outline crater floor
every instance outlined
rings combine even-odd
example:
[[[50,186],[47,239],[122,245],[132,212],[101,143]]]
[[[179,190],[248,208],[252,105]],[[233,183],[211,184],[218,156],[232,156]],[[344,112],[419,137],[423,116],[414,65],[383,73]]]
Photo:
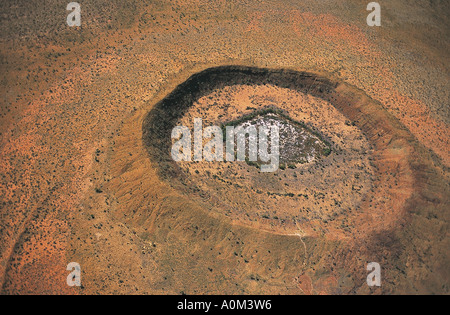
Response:
[[[236,121],[224,124],[223,126],[233,126],[245,130],[251,126],[255,126],[257,130],[263,129],[268,130],[274,126],[278,127],[279,135],[279,160],[283,169],[287,167],[296,168],[298,164],[302,164],[309,163],[331,153],[331,145],[324,142],[320,135],[309,129],[302,123],[294,121],[284,114],[273,109],[266,110],[258,111],[243,117]],[[254,140],[247,136],[246,139],[246,148],[248,149],[250,140],[257,142],[257,136]],[[268,147],[272,148],[271,138],[268,136]],[[257,161],[261,164],[263,161]]]
[[[293,233],[310,221],[332,222],[347,212],[356,211],[371,188],[374,175],[374,170],[370,163],[371,145],[360,129],[348,123],[348,119],[329,102],[296,90],[268,84],[266,85],[230,85],[213,91],[195,101],[180,120],[180,124],[193,129],[194,118],[202,118],[205,126],[231,123],[236,122],[240,125],[277,123],[280,127],[280,149],[281,159],[280,170],[273,174],[263,174],[255,167],[244,162],[239,163],[203,162],[196,163],[184,162],[178,163],[184,175],[184,187],[196,200],[207,203],[211,210],[244,223],[285,233]],[[259,115],[247,122],[246,117],[252,117],[258,110],[263,112],[267,107],[290,114],[291,120],[273,114]],[[322,139],[329,139],[333,153],[328,155],[324,154],[327,146]],[[304,122],[303,127],[294,122]]]

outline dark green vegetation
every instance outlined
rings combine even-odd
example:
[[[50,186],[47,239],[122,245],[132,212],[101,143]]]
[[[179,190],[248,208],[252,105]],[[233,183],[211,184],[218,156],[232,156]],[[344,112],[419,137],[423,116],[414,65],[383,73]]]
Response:
[[[310,162],[324,156],[329,156],[332,151],[331,144],[318,132],[314,130],[303,122],[299,122],[293,119],[283,110],[273,107],[267,107],[244,116],[236,120],[222,124],[222,129],[224,133],[224,140],[226,136],[225,130],[229,125],[234,127],[246,124],[256,125],[258,127],[264,125],[268,127],[275,124],[279,126],[280,130],[280,156],[281,170],[286,169],[286,164],[290,169],[295,169],[297,164],[302,164]],[[252,162],[247,159],[247,164],[260,167],[261,162]]]

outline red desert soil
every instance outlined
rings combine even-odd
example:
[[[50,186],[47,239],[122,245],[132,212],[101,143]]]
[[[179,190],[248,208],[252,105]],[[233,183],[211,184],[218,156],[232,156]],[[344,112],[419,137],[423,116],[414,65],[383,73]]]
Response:
[[[24,1],[3,2],[0,29],[1,104],[0,111],[0,277],[3,294],[87,294],[91,293],[152,294],[215,294],[319,294],[448,293],[449,273],[449,122],[449,2],[393,1],[383,4],[383,28],[370,28],[365,24],[367,3],[360,1],[270,1],[256,2],[241,0],[204,2],[191,0],[163,1],[98,1],[83,4],[83,28],[67,28],[65,6],[55,0],[47,1],[45,7],[33,7]],[[358,123],[357,128],[376,149],[373,155],[373,191],[347,216],[326,225],[319,220],[294,231],[295,222],[285,228],[267,229],[268,222],[253,224],[224,216],[219,209],[212,211],[200,196],[187,194],[159,176],[158,167],[151,160],[142,140],[142,122],[154,105],[192,75],[210,67],[232,64],[273,69],[291,69],[316,73],[334,81],[343,101],[334,104],[342,115]],[[365,284],[367,262],[378,261],[385,271],[381,288],[371,289]],[[82,288],[71,288],[66,285],[66,266],[73,261],[80,263],[82,270]]]

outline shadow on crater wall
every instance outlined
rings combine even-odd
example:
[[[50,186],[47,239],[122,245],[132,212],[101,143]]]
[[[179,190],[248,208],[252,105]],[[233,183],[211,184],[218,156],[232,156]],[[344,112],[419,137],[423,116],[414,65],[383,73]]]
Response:
[[[197,100],[215,90],[232,85],[264,85],[268,84],[283,88],[287,88],[322,98],[328,101],[332,100],[337,84],[326,78],[309,73],[290,70],[276,70],[239,66],[223,66],[205,70],[192,76],[183,83],[176,87],[174,91],[157,104],[149,113],[143,123],[143,139],[152,160],[160,165],[159,171],[162,178],[175,178],[181,175],[171,157],[170,152],[172,130],[187,111]]]

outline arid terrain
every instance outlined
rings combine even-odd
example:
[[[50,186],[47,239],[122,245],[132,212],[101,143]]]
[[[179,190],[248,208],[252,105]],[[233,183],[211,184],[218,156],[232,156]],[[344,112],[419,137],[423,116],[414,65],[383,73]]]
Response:
[[[450,278],[449,198],[450,134],[450,26],[448,1],[394,0],[382,3],[382,27],[369,27],[366,22],[368,1],[218,0],[178,0],[82,1],[82,27],[68,27],[66,3],[4,0],[0,15],[0,271],[1,294],[448,294]],[[204,125],[225,125],[265,108],[275,108],[331,145],[331,151],[307,162],[282,165],[276,173],[264,174],[247,162],[175,162],[170,159],[170,131],[176,124],[191,127],[195,118],[202,118]],[[366,284],[367,264],[374,261],[382,266],[382,286],[371,288]],[[82,272],[82,287],[69,287],[66,282],[68,263],[79,262]]]

